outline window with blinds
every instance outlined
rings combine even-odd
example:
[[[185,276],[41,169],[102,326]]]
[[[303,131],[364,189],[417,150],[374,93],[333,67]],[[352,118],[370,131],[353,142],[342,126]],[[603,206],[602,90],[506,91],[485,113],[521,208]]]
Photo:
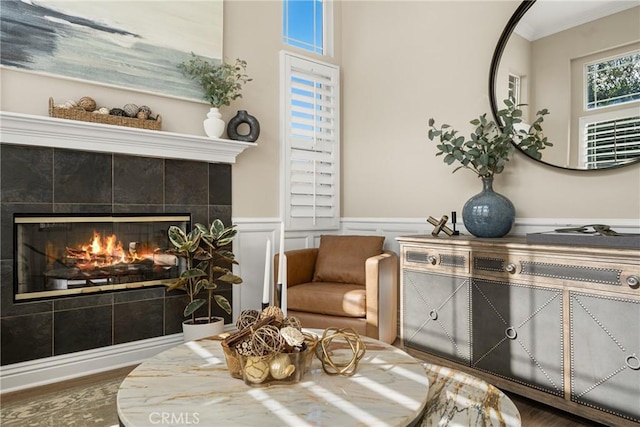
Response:
[[[612,166],[636,159],[640,156],[640,116],[632,116],[608,120],[596,121],[589,123],[585,123],[584,133],[586,146],[585,151],[585,166],[589,169],[593,169]]]
[[[286,52],[281,52],[281,81],[282,157],[283,210],[286,228],[300,230],[335,229],[339,228],[340,202],[340,141],[339,110],[340,100],[339,67],[306,58]]]

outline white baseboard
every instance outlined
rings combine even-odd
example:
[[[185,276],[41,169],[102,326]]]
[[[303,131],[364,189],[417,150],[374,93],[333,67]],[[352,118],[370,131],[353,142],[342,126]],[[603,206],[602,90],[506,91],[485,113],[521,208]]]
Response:
[[[137,364],[165,350],[183,342],[183,337],[181,333],[106,347],[57,356],[3,366],[0,369],[0,394],[48,384]]]

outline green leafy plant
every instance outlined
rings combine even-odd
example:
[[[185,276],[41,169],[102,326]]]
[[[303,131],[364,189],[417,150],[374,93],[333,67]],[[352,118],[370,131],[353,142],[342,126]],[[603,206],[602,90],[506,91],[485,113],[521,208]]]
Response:
[[[435,128],[435,120],[430,117],[428,136],[429,140],[439,139],[437,156],[444,155],[443,161],[450,165],[458,161],[461,165],[452,172],[463,168],[470,169],[480,177],[489,178],[503,171],[506,163],[514,151],[514,144],[530,156],[536,159],[541,159],[543,149],[552,145],[543,134],[542,125],[545,115],[549,114],[547,108],[536,112],[536,118],[527,131],[516,126],[522,122],[522,112],[512,99],[508,99],[503,102],[507,107],[497,112],[501,127],[493,121],[487,120],[486,113],[469,122],[477,128],[470,134],[470,138],[466,139],[448,125],[444,124],[439,128]]]
[[[222,63],[218,65],[212,63],[192,52],[192,59],[178,65],[184,74],[199,82],[204,92],[203,98],[208,101],[211,106],[217,108],[230,105],[231,101],[242,97],[241,91],[243,84],[252,81],[246,73],[247,62],[237,58],[234,64]]]
[[[233,227],[225,227],[221,220],[215,219],[209,227],[202,224],[195,224],[194,229],[187,233],[177,226],[171,226],[168,231],[169,240],[174,247],[170,252],[186,260],[186,268],[181,274],[178,280],[168,285],[168,291],[176,289],[186,292],[189,297],[189,302],[185,308],[184,317],[192,316],[191,321],[195,323],[195,311],[208,302],[208,322],[213,322],[212,309],[214,300],[226,313],[231,314],[231,306],[228,300],[223,296],[214,294],[214,290],[221,284],[242,284],[242,278],[232,273],[228,266],[238,264],[232,251],[228,249],[238,231]],[[208,296],[206,300],[196,296],[203,290],[207,290]]]

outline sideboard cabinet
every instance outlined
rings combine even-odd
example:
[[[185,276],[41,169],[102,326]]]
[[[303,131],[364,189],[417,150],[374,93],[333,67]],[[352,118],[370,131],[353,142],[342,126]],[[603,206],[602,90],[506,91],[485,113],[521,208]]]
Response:
[[[594,247],[530,245],[522,238],[481,239],[463,236],[446,237],[407,236],[398,238],[401,250],[401,336],[405,348],[430,361],[455,367],[474,374],[502,388],[608,425],[637,425],[640,421],[640,251]]]

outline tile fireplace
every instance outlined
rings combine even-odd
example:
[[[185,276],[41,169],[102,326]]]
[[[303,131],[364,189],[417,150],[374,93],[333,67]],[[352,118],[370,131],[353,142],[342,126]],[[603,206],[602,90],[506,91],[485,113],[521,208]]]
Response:
[[[0,147],[0,232],[1,236],[0,325],[0,362],[1,366],[180,333],[184,308],[189,298],[181,291],[168,292],[165,286],[145,286],[146,278],[128,283],[116,283],[122,266],[112,268],[112,274],[100,277],[78,278],[67,270],[57,275],[65,263],[82,261],[63,258],[73,255],[83,258],[82,246],[93,245],[95,230],[104,246],[108,237],[115,235],[127,255],[133,249],[139,256],[147,246],[161,259],[163,245],[155,236],[166,236],[167,223],[176,223],[179,216],[188,215],[193,223],[209,223],[216,218],[231,226],[231,164],[202,161],[43,147],[4,143],[5,134]],[[31,263],[40,264],[41,273],[26,271],[22,260],[14,258],[19,235],[40,234],[39,228],[63,236],[69,231],[78,236],[65,242],[55,242],[56,252],[47,248],[47,242],[38,242],[24,253]],[[161,224],[141,233],[131,235],[128,223],[137,222],[143,217],[161,219]],[[232,318],[221,309],[213,313],[231,324]],[[232,302],[232,288],[221,288],[217,290]],[[33,224],[15,225],[14,218],[24,222],[31,218],[40,218]],[[20,280],[18,298],[14,297],[15,278],[31,276]],[[86,218],[99,223],[99,227],[85,223]],[[116,222],[128,217],[124,223]]]

